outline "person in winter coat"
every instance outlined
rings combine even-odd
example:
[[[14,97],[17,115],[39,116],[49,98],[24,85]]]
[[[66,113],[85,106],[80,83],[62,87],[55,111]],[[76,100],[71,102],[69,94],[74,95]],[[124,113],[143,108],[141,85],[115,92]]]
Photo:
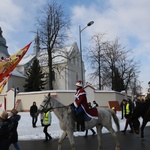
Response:
[[[17,131],[18,123],[21,117],[22,116],[18,115],[18,110],[14,109],[12,109],[10,113],[11,126],[11,130],[9,138],[10,140],[10,144],[13,144],[16,150],[20,150],[19,146],[17,142],[18,142],[18,135]]]
[[[131,123],[131,119],[129,118],[131,118],[132,110],[133,109],[130,103],[125,99],[123,99],[122,103],[123,101],[123,112],[124,116],[126,119],[126,121],[124,129],[122,132],[125,133],[127,129],[128,125],[129,125],[131,129],[129,133],[133,133],[133,128]]]
[[[51,140],[52,138],[50,134],[49,134],[47,130],[48,130],[48,128],[51,124],[51,118],[52,120],[51,112],[48,110],[44,112],[43,120],[43,124],[44,128],[43,131],[45,134],[45,140],[46,142]]]
[[[30,115],[32,118],[32,125],[34,129],[36,127],[37,119],[38,115],[37,117],[38,112],[37,114],[38,108],[36,105],[36,102],[33,102],[33,104],[30,108]]]
[[[75,108],[75,112],[77,121],[77,131],[85,131],[85,127],[84,116],[84,108],[86,107],[88,110],[89,108],[87,101],[86,93],[84,89],[83,90],[83,86],[82,81],[77,81],[76,84],[76,88],[75,99],[74,104]]]
[[[76,87],[75,100],[73,104],[75,108],[74,110],[75,112],[77,124],[77,131],[83,131],[81,132],[85,131],[85,125],[84,118],[84,114],[87,114],[89,117],[97,119],[98,117],[98,113],[96,108],[90,109],[89,108],[87,101],[86,93],[83,87],[83,85],[82,81],[77,81],[76,83]]]
[[[9,127],[11,123],[9,119],[8,118],[8,113],[5,111],[3,111],[0,116],[0,150],[9,150],[9,144],[10,146],[9,142],[10,144],[9,139],[10,131],[10,127]]]

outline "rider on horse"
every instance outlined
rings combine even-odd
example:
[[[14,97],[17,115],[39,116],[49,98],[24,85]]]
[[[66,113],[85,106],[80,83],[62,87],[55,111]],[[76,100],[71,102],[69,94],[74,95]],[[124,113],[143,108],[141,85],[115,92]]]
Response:
[[[89,117],[93,118],[98,119],[96,118],[98,115],[96,107],[95,109],[93,108],[95,110],[90,109],[92,110],[89,109],[87,100],[86,93],[83,87],[82,81],[77,81],[76,84],[76,88],[75,99],[74,104],[75,108],[75,112],[77,121],[77,131],[84,131],[85,129],[85,125],[84,118],[85,112]]]

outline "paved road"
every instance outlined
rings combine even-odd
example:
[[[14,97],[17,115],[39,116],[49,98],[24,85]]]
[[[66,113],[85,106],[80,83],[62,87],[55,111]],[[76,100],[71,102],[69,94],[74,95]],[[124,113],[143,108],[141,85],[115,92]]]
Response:
[[[146,127],[145,130],[145,140],[141,141],[140,136],[135,134],[131,134],[127,132],[126,134],[120,133],[119,138],[121,150],[150,150],[150,127]],[[19,141],[19,143],[21,150],[57,150],[57,145],[58,139],[53,139],[52,141],[48,142],[43,142],[42,140],[28,141]],[[96,135],[94,136],[91,135],[86,138],[82,136],[80,137],[75,137],[76,146],[77,150],[97,150],[97,137]],[[115,150],[115,143],[111,135],[109,133],[107,134],[103,134],[102,137],[102,146],[103,150]],[[71,148],[68,139],[65,139],[62,145],[62,150],[70,150]],[[11,144],[10,150],[15,150]]]

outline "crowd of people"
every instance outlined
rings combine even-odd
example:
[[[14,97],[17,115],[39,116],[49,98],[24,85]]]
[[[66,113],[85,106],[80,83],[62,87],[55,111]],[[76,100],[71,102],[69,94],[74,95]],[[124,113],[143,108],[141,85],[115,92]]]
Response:
[[[21,117],[16,109],[12,109],[10,113],[5,112],[4,110],[0,116],[0,150],[8,150],[11,144],[13,144],[16,150],[20,150],[18,143],[18,136],[17,129],[19,121]],[[81,131],[83,132],[85,131],[85,136],[86,138],[88,134],[88,130],[85,130],[85,125],[84,115],[87,114],[92,117],[92,116],[96,116],[97,112],[96,106],[97,107],[99,106],[95,100],[93,100],[93,105],[92,103],[87,101],[86,92],[83,87],[83,85],[82,81],[77,81],[76,84],[76,90],[74,103],[71,104],[72,107],[76,117],[77,127],[76,125],[77,131]],[[133,128],[131,122],[131,117],[133,110],[141,104],[145,102],[146,101],[141,101],[137,99],[134,100],[134,101],[123,99],[120,105],[122,113],[121,118],[122,119],[126,119],[124,130],[121,132],[126,133],[129,124],[130,128],[130,133],[133,133]],[[51,140],[52,138],[51,136],[48,132],[48,128],[51,124],[52,116],[51,114],[51,110],[44,110],[44,112],[40,114],[41,116],[40,118],[41,124],[44,128],[43,127],[43,132],[45,135],[45,140],[46,142]],[[32,118],[32,127],[34,128],[38,127],[36,125],[38,118],[38,107],[36,106],[36,102],[33,102],[32,106],[30,108],[30,115]],[[97,133],[93,130],[95,129],[90,129],[94,136]],[[89,110],[93,109],[92,115]],[[114,111],[116,111],[115,108]]]
[[[137,110],[138,108],[138,110],[142,108],[143,110],[143,108],[148,109],[150,108],[150,93],[148,93],[144,101],[144,99],[141,100],[137,98],[134,98],[133,102],[131,99],[125,100],[127,99],[123,99],[120,105],[121,109],[121,119],[125,119],[124,118],[126,119],[124,130],[122,130],[123,134],[124,132],[125,134],[128,127],[129,124],[130,129],[129,133],[133,133],[134,132],[132,122],[131,124],[132,115],[133,117],[133,112],[135,112],[135,108]]]

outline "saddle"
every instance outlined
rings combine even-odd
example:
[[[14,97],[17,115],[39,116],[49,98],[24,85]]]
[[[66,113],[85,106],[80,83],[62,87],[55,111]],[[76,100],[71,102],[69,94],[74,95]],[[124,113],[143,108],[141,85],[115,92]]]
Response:
[[[75,110],[75,106],[71,104],[70,106],[71,110],[71,114],[74,121],[77,122],[77,116]],[[90,117],[84,112],[84,121],[89,121],[93,118]]]

